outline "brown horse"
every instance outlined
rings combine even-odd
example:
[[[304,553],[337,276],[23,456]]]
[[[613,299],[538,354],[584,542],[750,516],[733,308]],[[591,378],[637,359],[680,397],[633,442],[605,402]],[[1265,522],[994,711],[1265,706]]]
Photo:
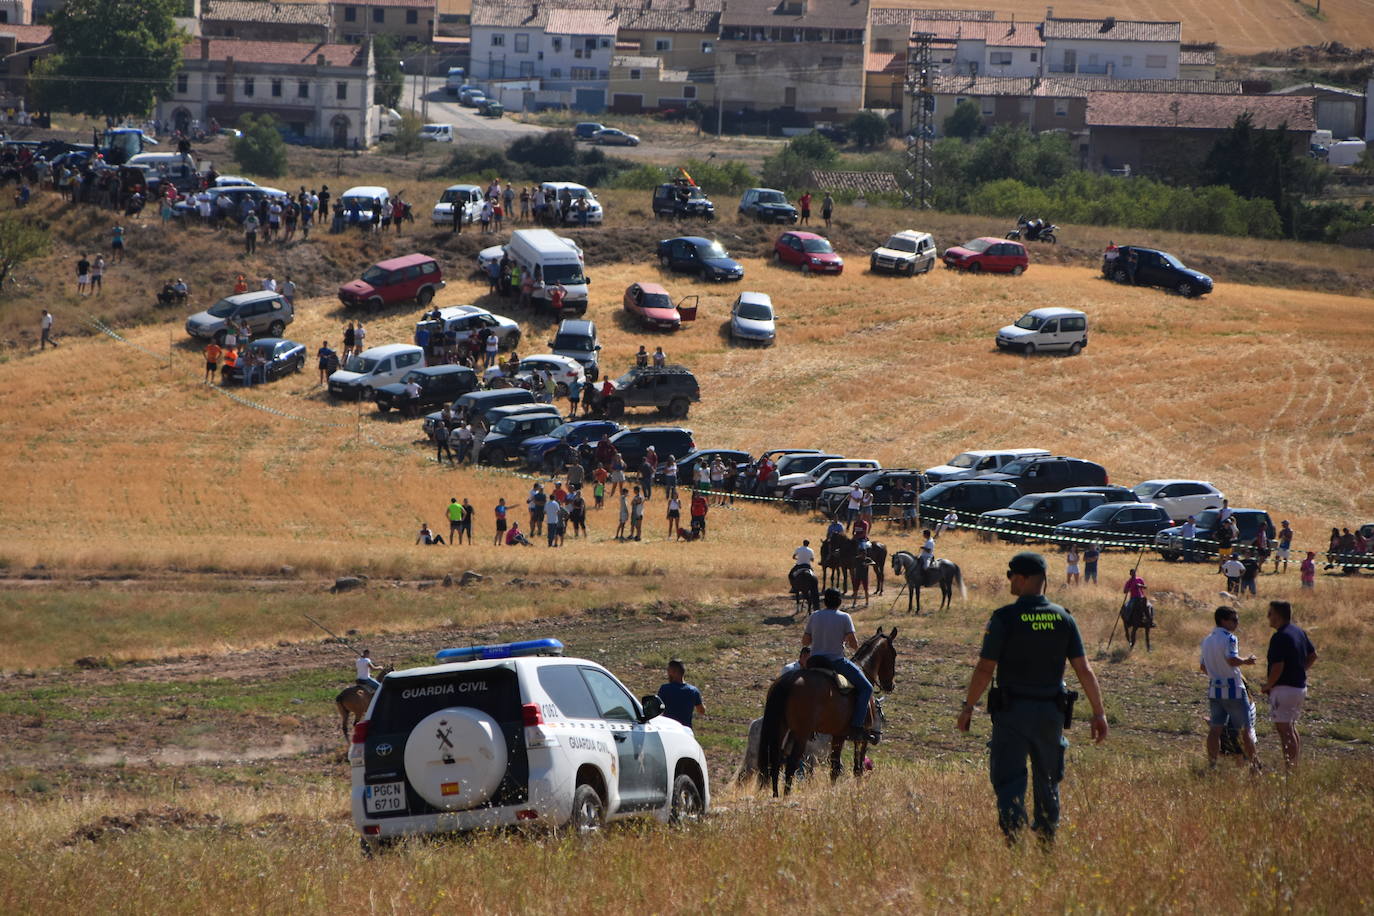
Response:
[[[831,735],[831,770],[832,782],[842,773],[842,751],[851,723],[855,700],[852,692],[841,693],[832,672],[810,668],[784,674],[770,688],[766,698],[761,730],[758,768],[762,779],[771,783],[774,798],[778,796],[778,776],[785,759],[785,789],[788,793],[807,745],[817,733]],[[873,683],[887,693],[893,690],[896,653],[893,643],[898,629],[885,634],[880,626],[856,651],[852,659]],[[855,742],[854,747],[854,776],[861,778],[867,742]],[[869,726],[879,722],[881,713],[875,700],[869,711]]]
[[[838,585],[843,593],[849,591],[853,572],[858,565],[862,564],[865,556],[874,563],[876,575],[876,588],[872,594],[880,596],[883,592],[887,555],[887,549],[883,543],[870,540],[866,553],[860,550],[857,541],[845,534],[831,534],[821,543],[821,562],[823,573],[822,586]]]
[[[339,692],[335,699],[336,707],[341,717],[341,728],[347,740],[351,732],[350,715],[355,726],[366,713],[374,694],[372,690],[360,684],[355,683]],[[380,671],[383,679],[394,670],[393,666],[387,666]]]

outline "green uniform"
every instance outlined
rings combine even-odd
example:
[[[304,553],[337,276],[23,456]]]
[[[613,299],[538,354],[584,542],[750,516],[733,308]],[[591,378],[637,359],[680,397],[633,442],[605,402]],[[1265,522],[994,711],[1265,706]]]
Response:
[[[1059,818],[1058,784],[1062,780],[1067,742],[1062,735],[1063,715],[1056,700],[1064,690],[1063,677],[1066,661],[1085,655],[1077,623],[1065,609],[1039,596],[1022,596],[1014,603],[997,609],[989,621],[980,654],[982,658],[997,662],[997,682],[1003,698],[1002,708],[994,714],[990,750],[990,776],[997,798],[1000,826],[1010,836],[1026,825],[1027,756],[1030,760],[1034,802],[1033,829],[1044,837],[1053,837]]]

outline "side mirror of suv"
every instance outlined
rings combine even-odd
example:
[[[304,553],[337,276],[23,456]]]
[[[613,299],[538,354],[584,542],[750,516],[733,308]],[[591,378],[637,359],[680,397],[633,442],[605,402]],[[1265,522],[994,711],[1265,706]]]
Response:
[[[664,706],[662,701],[657,695],[648,695],[641,698],[641,705],[643,710],[642,721],[646,722],[663,714],[664,710]]]

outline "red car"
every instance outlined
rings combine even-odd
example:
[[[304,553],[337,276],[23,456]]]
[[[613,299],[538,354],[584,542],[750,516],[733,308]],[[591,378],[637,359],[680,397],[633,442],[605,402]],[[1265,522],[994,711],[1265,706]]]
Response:
[[[398,303],[415,301],[423,308],[429,304],[436,292],[445,286],[440,267],[436,260],[428,255],[416,253],[379,262],[366,270],[360,279],[351,281],[338,288],[339,299],[345,307],[364,306],[375,309]]]
[[[992,272],[1003,272],[1019,275],[1028,268],[1029,260],[1025,247],[1021,243],[992,237],[980,237],[962,245],[948,248],[942,257],[946,267],[965,270],[972,273],[983,271]]]
[[[628,287],[624,295],[623,304],[626,311],[641,318],[645,326],[652,329],[678,330],[683,322],[695,320],[697,308],[695,296],[687,297],[675,305],[669,294],[663,286],[655,283],[635,283]],[[692,305],[683,305],[690,300]]]
[[[836,253],[827,239],[814,233],[802,231],[789,231],[784,233],[776,240],[773,257],[776,263],[798,265],[803,273],[826,273],[841,274],[843,269],[843,259]]]

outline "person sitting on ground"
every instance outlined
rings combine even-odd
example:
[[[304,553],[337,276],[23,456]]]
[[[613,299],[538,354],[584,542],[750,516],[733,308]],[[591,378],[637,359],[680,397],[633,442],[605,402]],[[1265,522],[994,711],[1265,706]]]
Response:
[[[422,543],[426,545],[443,545],[445,542],[443,537],[433,532],[426,523],[423,523],[416,541],[417,546]]]
[[[512,546],[519,544],[526,546],[533,546],[520,529],[517,520],[511,520],[510,527],[505,536],[505,545]]]

